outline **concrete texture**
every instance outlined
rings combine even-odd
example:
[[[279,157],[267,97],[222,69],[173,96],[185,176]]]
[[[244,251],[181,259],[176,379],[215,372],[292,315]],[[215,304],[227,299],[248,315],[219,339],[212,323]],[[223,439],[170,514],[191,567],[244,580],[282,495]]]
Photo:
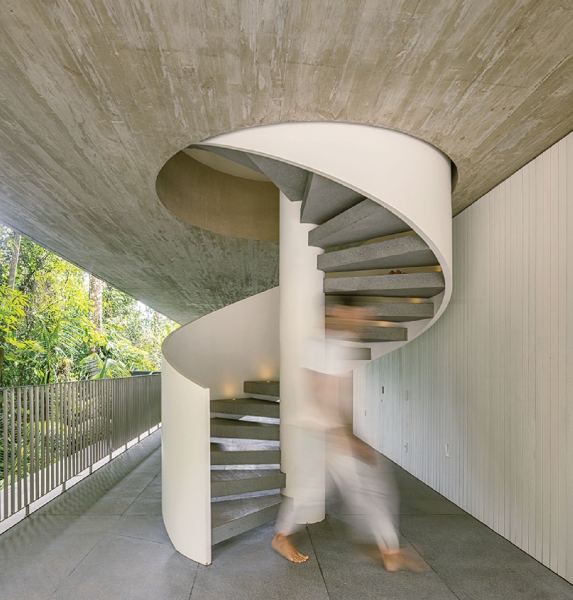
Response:
[[[243,465],[247,464],[252,465],[262,464],[269,465],[280,465],[280,450],[249,450],[243,451],[239,450],[231,451],[225,451],[222,447],[214,448],[212,443],[211,448],[211,465]]]
[[[211,412],[224,413],[238,415],[248,415],[275,418],[279,418],[280,414],[280,403],[248,398],[243,399],[229,399],[211,400],[210,408]]]
[[[344,330],[344,326],[340,326],[340,331],[337,331],[335,326],[331,326],[332,337],[339,339],[353,340],[366,343],[381,342],[390,342],[407,341],[408,337],[408,329],[405,327],[362,326],[357,340],[355,334],[350,334]]]
[[[431,569],[424,573],[387,573],[377,561],[353,547],[348,535],[346,509],[335,496],[328,504],[326,521],[308,527],[295,536],[299,549],[310,556],[308,563],[297,565],[287,562],[269,549],[274,527],[271,522],[214,547],[212,566],[202,567],[175,552],[162,525],[160,498],[160,431],[64,493],[67,505],[89,507],[106,498],[127,480],[129,487],[139,485],[142,490],[128,510],[105,515],[57,514],[49,508],[54,501],[0,536],[0,587],[2,600],[49,600],[58,599],[91,600],[157,599],[174,600],[287,600],[294,598],[319,600],[356,598],[396,600],[570,600],[573,596],[572,586],[387,459],[379,455],[383,468],[394,473],[401,492],[400,521],[401,543],[409,554],[423,558]],[[147,505],[147,513],[141,513],[142,505]]]
[[[372,200],[366,199],[361,202],[337,215],[325,223],[317,227],[309,232],[309,245],[325,248],[353,243],[370,239],[409,231],[410,227],[398,217]]]
[[[212,543],[217,544],[268,522],[276,519],[282,498],[279,492],[272,494],[212,503],[211,510],[212,532]]]
[[[404,267],[430,266],[439,264],[439,262],[427,245],[418,235],[408,235],[389,240],[381,241],[325,253],[318,256],[317,261],[318,268],[326,272],[377,269],[392,269]]]
[[[367,318],[377,320],[395,322],[404,322],[432,318],[434,315],[434,304],[431,302],[426,303],[416,302],[375,302],[370,299],[359,304],[367,311]],[[326,307],[327,318],[329,314],[329,303],[327,300]]]
[[[211,428],[211,436],[221,438],[244,438],[258,440],[279,440],[279,425],[275,424],[260,423],[217,418],[211,418],[210,422]]]
[[[364,199],[364,196],[344,186],[317,174],[310,173],[308,178],[301,211],[301,222],[306,223],[321,224]]]
[[[245,393],[271,397],[277,399],[280,397],[280,382],[276,381],[245,381],[243,387],[244,394]]]
[[[181,221],[164,208],[155,192],[156,176],[167,160],[182,149],[214,135],[246,127],[291,121],[340,121],[387,127],[411,134],[438,147],[456,162],[459,177],[453,200],[454,213],[459,212],[573,129],[571,31],[573,7],[567,2],[441,0],[380,2],[326,0],[311,3],[214,1],[169,3],[153,0],[140,4],[95,0],[91,2],[22,0],[6,4],[1,25],[0,72],[2,111],[0,118],[0,220],[182,323],[276,285],[277,251],[273,244],[215,234]]]
[[[444,290],[444,281],[442,273],[436,272],[428,273],[399,274],[372,276],[365,276],[330,278],[324,278],[324,294],[364,295],[392,297],[431,298]]]
[[[209,167],[183,152],[179,152],[165,164],[158,175],[156,185],[157,195],[167,209],[185,222],[216,233],[234,237],[272,242],[278,242],[279,234],[279,192],[275,185],[270,182],[257,181],[231,175]]]
[[[275,490],[284,487],[285,483],[285,474],[281,473],[279,469],[248,469],[244,470],[211,470],[211,497],[214,498],[225,496],[229,496],[269,490]]]
[[[301,168],[259,155],[252,154],[248,154],[249,157],[266,176],[278,186],[291,201],[303,201],[309,173]]]

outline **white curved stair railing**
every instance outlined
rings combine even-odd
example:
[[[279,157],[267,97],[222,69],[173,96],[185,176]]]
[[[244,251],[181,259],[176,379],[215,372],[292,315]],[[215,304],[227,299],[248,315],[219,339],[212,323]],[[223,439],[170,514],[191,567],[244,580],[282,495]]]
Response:
[[[258,127],[218,136],[196,146],[220,155],[267,175],[291,201],[300,201],[300,222],[318,225],[308,233],[308,244],[325,250],[317,256],[317,268],[324,272],[323,289],[328,319],[328,305],[341,295],[353,297],[370,308],[372,325],[366,329],[357,347],[356,368],[407,343],[427,330],[444,312],[452,293],[451,163],[445,155],[426,143],[394,131],[359,125],[323,123],[297,123]],[[279,315],[278,288],[217,311],[175,332],[164,342],[163,439],[163,510],[166,527],[176,548],[191,559],[209,565],[211,544],[272,518],[276,505],[271,497],[258,501],[260,519],[248,515],[242,525],[232,526],[218,537],[211,528],[211,460],[218,464],[220,453],[209,453],[210,429],[221,432],[229,426],[212,419],[210,399],[243,397],[242,381],[252,379],[278,379]],[[234,415],[270,415],[268,405],[257,406],[256,401],[248,407],[232,403]],[[276,440],[278,436],[270,424],[258,428],[256,434],[236,433],[236,437]],[[268,470],[269,485],[257,488],[233,487],[230,491],[254,491],[284,486],[284,478]],[[227,401],[216,404],[220,410],[229,409]],[[255,335],[261,343],[244,343]],[[233,371],[233,384],[229,384],[228,369]],[[242,320],[256,327],[237,325]],[[256,348],[255,357],[246,357]]]
[[[195,146],[238,162],[269,177],[291,201],[302,201],[301,222],[319,225],[309,234],[309,244],[327,250],[319,259],[317,267],[326,272],[324,292],[328,296],[349,295],[389,306],[372,307],[373,315],[385,326],[386,342],[367,341],[373,359],[396,349],[420,335],[439,318],[449,303],[452,291],[452,223],[451,200],[452,165],[448,157],[431,145],[400,132],[369,126],[338,123],[287,123],[276,125],[255,127],[217,136]],[[416,305],[434,305],[431,314],[424,308]],[[386,275],[398,269],[402,273]]]
[[[162,509],[165,526],[176,549],[188,558],[205,565],[211,563],[212,529],[211,499],[211,401],[223,398],[240,398],[250,395],[243,392],[244,380],[277,380],[279,371],[279,346],[278,325],[279,296],[277,287],[219,310],[180,328],[167,337],[163,344],[162,387]]]

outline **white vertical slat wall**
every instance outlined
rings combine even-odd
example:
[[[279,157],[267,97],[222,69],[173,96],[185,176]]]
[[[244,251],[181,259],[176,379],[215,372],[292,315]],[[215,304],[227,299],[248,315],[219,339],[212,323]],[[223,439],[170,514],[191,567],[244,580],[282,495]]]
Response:
[[[430,330],[406,346],[355,371],[355,427],[357,434],[410,472],[569,581],[573,582],[573,137],[572,133],[454,218],[454,293],[446,313]]]

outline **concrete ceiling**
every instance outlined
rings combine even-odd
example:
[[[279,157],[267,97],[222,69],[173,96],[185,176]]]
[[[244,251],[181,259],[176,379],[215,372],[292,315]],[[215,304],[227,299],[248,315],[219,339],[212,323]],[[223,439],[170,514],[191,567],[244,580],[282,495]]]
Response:
[[[348,0],[264,0],[143,0],[134,3],[111,0],[4,0],[0,30],[0,220],[182,323],[277,284],[277,243],[225,236],[178,220],[156,197],[155,178],[166,161],[181,149],[212,136],[243,127],[287,121],[332,120],[389,127],[417,136],[437,146],[455,161],[460,174],[453,200],[454,212],[459,212],[573,129],[572,93],[573,87],[572,1],[500,0]]]

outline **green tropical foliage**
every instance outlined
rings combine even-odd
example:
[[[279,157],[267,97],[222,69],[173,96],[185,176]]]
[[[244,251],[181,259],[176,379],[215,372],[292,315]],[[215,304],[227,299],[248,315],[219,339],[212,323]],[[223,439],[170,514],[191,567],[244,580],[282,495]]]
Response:
[[[135,370],[160,370],[160,343],[176,325],[168,319],[111,286],[104,284],[101,295],[100,318],[94,318],[94,301],[90,299],[88,274],[27,239],[22,238],[19,247],[19,258],[15,248],[15,236],[8,228],[0,226],[0,387],[41,384],[82,379],[124,376]],[[14,257],[18,257],[12,289],[10,278],[10,265],[14,266]]]

